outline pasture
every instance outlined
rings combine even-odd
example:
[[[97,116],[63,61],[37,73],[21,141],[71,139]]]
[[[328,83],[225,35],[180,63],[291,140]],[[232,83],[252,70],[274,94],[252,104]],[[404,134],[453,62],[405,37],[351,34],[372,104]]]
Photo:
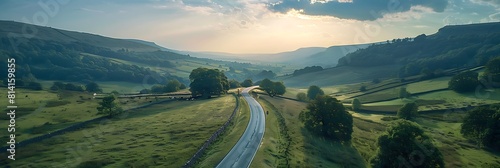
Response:
[[[159,104],[126,113],[123,117],[89,125],[85,128],[48,139],[41,142],[32,144],[18,150],[15,156],[24,159],[10,163],[11,167],[27,166],[48,167],[54,166],[59,167],[95,167],[105,165],[109,167],[146,167],[150,166],[169,167],[181,167],[198,149],[230,116],[235,106],[235,100],[233,96],[227,95],[222,97],[196,101],[177,101],[164,104]]]

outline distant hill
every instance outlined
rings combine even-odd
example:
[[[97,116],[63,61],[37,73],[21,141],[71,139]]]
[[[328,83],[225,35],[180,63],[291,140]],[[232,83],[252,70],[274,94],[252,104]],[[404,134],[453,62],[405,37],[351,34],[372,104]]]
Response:
[[[332,67],[337,65],[338,64],[338,60],[343,57],[350,53],[354,52],[360,49],[363,49],[367,47],[372,44],[360,44],[358,45],[354,45],[334,46],[328,47],[326,50],[309,56],[305,58],[304,57],[301,61],[303,65],[310,66],[315,65],[325,67]]]
[[[409,38],[389,40],[388,43],[378,43],[355,51],[339,59],[337,67],[303,75],[284,77],[283,79],[286,85],[299,86],[307,86],[311,84],[324,85],[322,86],[364,81],[370,81],[376,78],[397,77],[403,77],[415,75],[425,72],[437,72],[448,69],[480,66],[485,64],[491,58],[500,56],[500,22],[493,23],[473,24],[467,25],[445,26],[436,33],[431,35],[427,35],[423,34],[413,38]]]
[[[311,55],[324,51],[327,48],[319,47],[308,47],[306,48],[302,48],[292,51],[276,53],[264,54],[266,53],[260,54],[237,54],[218,52],[184,52],[180,51],[181,53],[185,53],[195,57],[205,58],[216,59],[231,61],[245,61],[254,62],[277,63],[297,63],[298,60],[304,59]]]
[[[110,49],[116,51],[122,49],[126,49],[130,51],[139,51],[143,52],[152,51],[157,51],[158,48],[143,44],[131,41],[121,39],[111,38],[93,34],[78,32],[62,30],[49,27],[39,26],[27,24],[11,21],[0,21],[0,38],[8,38],[10,37],[18,39],[25,39],[58,42],[56,43],[67,44],[77,42],[89,45],[102,47]],[[29,33],[22,32],[24,31],[29,32]]]
[[[435,34],[427,36],[423,34],[414,38],[396,39],[387,43],[375,45],[357,51],[349,54],[339,60],[339,66],[373,66],[400,65],[403,67],[397,71],[402,76],[406,76],[418,74],[424,69],[432,71],[467,66],[473,66],[484,65],[491,57],[500,56],[500,21],[493,23],[474,24],[466,25],[446,26],[442,28]]]

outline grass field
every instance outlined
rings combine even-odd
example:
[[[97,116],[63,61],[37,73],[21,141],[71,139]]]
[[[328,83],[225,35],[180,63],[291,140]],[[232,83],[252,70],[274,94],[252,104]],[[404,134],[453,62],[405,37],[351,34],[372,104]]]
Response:
[[[201,158],[199,163],[194,167],[216,167],[218,163],[222,160],[237,142],[241,136],[244,132],[248,124],[250,116],[250,113],[248,105],[244,99],[240,97],[240,108],[232,123],[228,128],[223,134],[219,136],[218,140],[211,145],[207,150],[203,158]]]
[[[452,77],[441,77],[439,78],[438,78],[422,81],[406,85],[407,91],[411,93],[417,93],[435,90],[439,89],[448,88],[448,83],[451,78]]]
[[[260,102],[265,106],[266,110],[269,109],[269,117],[266,121],[272,120],[272,113],[276,112],[282,115],[285,120],[286,126],[291,139],[289,150],[289,163],[290,167],[365,167],[364,159],[356,149],[348,145],[343,145],[337,142],[324,139],[310,133],[304,129],[298,118],[300,112],[305,109],[306,103],[277,98],[271,98],[267,96],[262,96],[265,100]],[[256,166],[272,166],[276,164],[275,160],[279,160],[281,155],[280,150],[276,150],[276,147],[270,146],[269,150],[265,150],[264,146],[266,143],[265,141],[260,151],[264,151],[259,153],[266,160],[257,161],[258,165]],[[278,144],[277,138],[273,138],[275,145],[273,146],[280,146]],[[274,136],[268,136],[269,138],[278,136],[275,133]],[[266,135],[268,130],[266,128]]]
[[[123,119],[114,119],[104,123],[90,125],[86,128],[49,139],[38,143],[32,144],[17,150],[16,157],[24,159],[11,163],[11,167],[27,166],[46,167],[72,167],[85,164],[89,165],[104,164],[108,167],[146,167],[150,166],[165,167],[181,167],[211,135],[217,129],[228,119],[235,106],[234,96],[228,95],[222,97],[196,101],[180,101],[164,104],[155,105],[129,113]]]
[[[265,132],[260,146],[250,166],[250,167],[255,168],[261,168],[280,167],[278,166],[281,162],[283,168],[286,164],[286,161],[284,145],[287,143],[285,138],[281,135],[285,132],[280,132],[280,127],[277,115],[275,110],[274,110],[267,104],[260,100],[260,103],[265,111],[269,111],[269,114],[265,114]]]
[[[16,139],[20,141],[57,130],[79,122],[98,117],[96,108],[98,105],[98,100],[92,99],[92,95],[79,92],[61,92],[35,91],[23,89],[16,89],[16,100],[18,107],[16,111]],[[0,115],[0,125],[8,125],[8,120],[6,120],[7,115]],[[0,88],[1,96],[6,98],[7,89],[5,88]],[[7,101],[1,101],[0,106],[4,108],[7,106]]]
[[[453,113],[449,114],[443,114],[439,115],[435,114],[434,119],[424,118],[419,118],[415,121],[422,126],[425,130],[435,141],[435,143],[443,155],[446,167],[487,167],[487,165],[494,167],[500,165],[500,153],[494,153],[478,148],[463,137],[460,133],[461,118],[463,117],[464,113]]]

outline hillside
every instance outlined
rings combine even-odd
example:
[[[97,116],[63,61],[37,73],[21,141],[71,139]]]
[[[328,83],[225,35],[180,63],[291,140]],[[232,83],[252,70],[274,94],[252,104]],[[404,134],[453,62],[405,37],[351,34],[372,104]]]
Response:
[[[64,44],[69,44],[77,42],[90,45],[97,46],[110,49],[115,51],[121,49],[127,49],[130,51],[139,51],[143,52],[148,51],[157,51],[158,48],[143,44],[131,41],[113,38],[111,38],[93,34],[78,32],[62,30],[53,28],[33,25],[10,21],[0,21],[0,38],[14,38],[19,40],[24,39],[34,40],[35,39],[45,41],[51,41]]]
[[[180,53],[185,53],[195,57],[226,60],[229,61],[245,61],[249,62],[272,63],[282,63],[293,64],[302,66],[303,60],[308,58],[311,55],[325,51],[325,48],[321,47],[308,47],[306,48],[300,48],[296,50],[284,52],[276,53],[264,54],[266,53],[258,54],[238,54],[218,52],[184,52],[180,51]]]
[[[381,43],[375,44],[348,54],[344,57],[340,58],[336,68],[328,68],[322,71],[298,76],[283,78],[285,84],[295,86],[308,86],[308,84],[316,83],[323,86],[340,84],[352,82],[370,81],[376,78],[399,77],[405,77],[419,74],[423,72],[430,73],[438,73],[444,70],[457,68],[474,67],[483,65],[490,59],[496,56],[500,56],[500,22],[495,23],[491,23],[451,26],[447,26],[442,28],[435,34],[427,36],[423,34],[413,38],[409,38],[389,40],[385,43]]]
[[[369,46],[371,44],[360,44],[359,45],[355,45],[333,46],[327,48],[327,49],[321,52],[311,55],[306,58],[302,60],[302,64],[305,65],[310,66],[315,65],[325,67],[330,67],[335,66],[338,64],[338,60],[343,57],[350,53],[354,52],[360,49],[363,49]]]
[[[403,66],[399,71],[400,76],[408,76],[420,73],[422,69],[427,69],[431,71],[462,67],[465,66],[471,67],[485,64],[491,57],[500,56],[500,22],[495,23],[473,24],[468,25],[446,26],[442,28],[435,34],[428,36],[424,34],[418,36],[414,38],[396,39],[383,44],[374,45],[347,55],[339,60],[339,66],[355,66],[357,67],[393,65],[401,65]]]
[[[63,30],[9,21],[0,21],[0,62],[6,65],[7,58],[12,57],[16,59],[16,81],[54,80],[75,82],[102,81],[117,81],[149,84],[160,83],[174,79],[178,80],[185,84],[189,83],[188,77],[191,70],[199,67],[216,68],[227,71],[232,67],[240,71],[226,72],[230,78],[241,80],[258,73],[264,69],[271,69],[275,72],[279,72],[281,68],[275,67],[258,66],[250,64],[242,64],[235,62],[227,62],[193,57],[176,53],[165,49],[153,43],[140,40],[115,39],[98,35]],[[7,76],[7,69],[1,69],[0,74],[3,81]],[[25,29],[33,30],[33,35],[20,34]]]

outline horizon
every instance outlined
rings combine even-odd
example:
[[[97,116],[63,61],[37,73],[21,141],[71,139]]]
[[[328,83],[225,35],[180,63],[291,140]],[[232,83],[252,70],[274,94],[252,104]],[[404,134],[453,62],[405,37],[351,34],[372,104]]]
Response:
[[[340,46],[383,42],[392,39],[412,37],[422,34],[433,34],[446,25],[457,25],[500,21],[500,3],[486,0],[467,0],[459,2],[446,0],[432,1],[402,1],[395,3],[390,1],[376,2],[315,0],[301,1],[243,0],[235,2],[220,1],[169,1],[157,0],[138,2],[133,0],[123,1],[110,0],[104,1],[75,1],[50,0],[45,2],[9,1],[0,2],[0,19],[51,27],[65,30],[83,32],[121,39],[135,39],[153,42],[158,45],[172,50],[196,52],[211,52],[237,54],[270,54],[293,51],[303,48]]]

